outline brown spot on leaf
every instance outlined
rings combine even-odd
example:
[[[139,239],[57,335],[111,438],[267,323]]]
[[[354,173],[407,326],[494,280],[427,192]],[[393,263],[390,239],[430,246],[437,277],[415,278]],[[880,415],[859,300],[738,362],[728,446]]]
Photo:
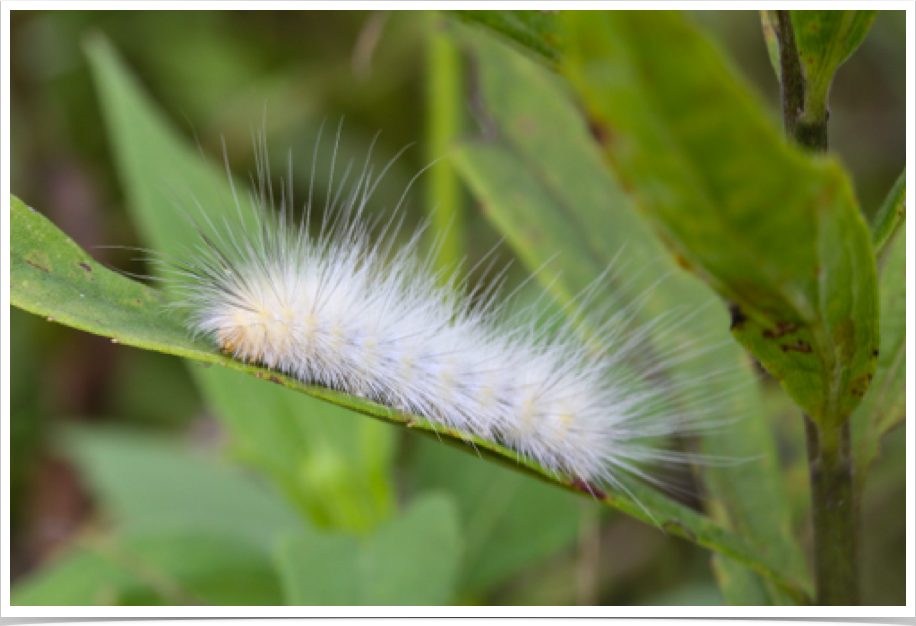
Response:
[[[31,266],[42,271],[49,274],[49,270],[45,267],[36,262],[31,261],[33,260],[25,259],[25,262]]]
[[[855,378],[850,384],[850,392],[857,397],[864,397],[870,386],[873,378],[873,373],[865,373]]]
[[[747,318],[743,313],[737,303],[731,303],[729,306],[729,311],[731,315],[731,319],[730,330],[740,329],[747,320]]]
[[[678,265],[686,270],[691,271],[691,264],[681,255],[677,253],[674,253],[674,258]]]
[[[803,353],[811,353],[812,351],[811,345],[804,341],[799,339],[795,344],[787,344],[781,345],[781,349],[785,352],[793,351]]]
[[[267,374],[263,372],[255,372],[255,376],[261,379],[270,380],[268,381],[283,385],[283,382],[278,377],[272,374]]]
[[[92,268],[86,263],[84,262],[80,262],[79,265],[81,267],[86,271],[88,272],[92,272]]]
[[[857,350],[856,331],[856,327],[851,317],[846,317],[835,326],[832,335],[840,356],[843,361],[850,362],[855,358]]]
[[[613,136],[609,128],[606,124],[592,118],[589,118],[588,122],[590,131],[592,135],[599,144],[604,147],[608,146],[612,142]]]
[[[29,265],[46,273],[50,273],[51,262],[48,254],[40,250],[36,250],[25,255],[24,260]]]
[[[768,329],[763,332],[763,337],[769,339],[775,339],[794,332],[798,330],[798,324],[791,322],[778,322],[775,329]]]

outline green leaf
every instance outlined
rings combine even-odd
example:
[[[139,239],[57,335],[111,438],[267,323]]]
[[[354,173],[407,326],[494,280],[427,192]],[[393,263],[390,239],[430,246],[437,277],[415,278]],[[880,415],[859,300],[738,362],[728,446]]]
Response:
[[[674,254],[735,307],[734,335],[779,380],[798,405],[824,428],[837,428],[860,402],[874,370],[878,337],[875,263],[869,233],[856,205],[848,179],[835,159],[810,158],[783,142],[758,105],[715,50],[686,20],[676,14],[618,12],[587,17],[572,13],[568,72],[602,137],[607,156]]]
[[[284,602],[280,581],[269,560],[259,550],[207,533],[169,533],[138,537],[110,538],[93,537],[81,539],[78,545],[12,587],[10,605],[58,606],[91,605],[211,604],[216,605],[276,605]]]
[[[383,424],[354,418],[345,412],[218,369],[191,369],[209,404],[231,430],[239,457],[268,474],[315,524],[358,529],[374,526],[390,514],[394,506],[390,472],[395,444],[392,431]],[[232,190],[225,172],[203,159],[170,125],[144,93],[106,41],[96,37],[87,47],[117,163],[128,199],[128,206],[147,247],[180,259],[197,246],[198,236],[177,206],[206,208],[209,219],[216,221],[223,215],[236,215]],[[239,197],[249,197],[245,184],[234,182]]]
[[[388,468],[388,455],[375,436],[379,424],[370,423],[355,430],[352,426],[367,420],[356,420],[345,412],[317,404],[306,408],[296,405],[283,391],[231,373],[197,368],[191,370],[203,380],[204,388],[237,435],[240,454],[276,479],[285,492],[320,524],[342,517],[334,508],[348,495],[351,502],[362,496],[361,505],[389,506],[390,491],[382,468]],[[100,265],[40,215],[11,196],[11,301],[13,305],[59,323],[109,337],[120,343],[189,358],[209,364],[218,364],[289,386],[292,382],[262,368],[247,366],[222,355],[206,342],[192,339],[184,326],[165,307],[166,295],[117,274]],[[309,464],[328,465],[327,437],[317,436],[310,425],[352,419],[346,426],[331,423],[322,433],[334,433],[351,426],[353,448],[342,454],[362,457],[349,466],[343,457],[335,466],[345,465],[348,471],[365,471],[362,493],[336,494],[332,503],[326,499],[336,483],[334,476],[324,482],[324,489],[307,489],[315,483]],[[352,398],[297,383],[293,385],[319,398],[327,398],[352,409]],[[310,460],[304,453],[308,449],[320,451]],[[235,398],[224,396],[226,386],[234,390]]]
[[[563,93],[555,77],[497,45],[481,40],[477,45],[481,71],[479,84],[486,123],[496,127],[495,139],[466,146],[455,155],[459,169],[482,204],[485,213],[505,235],[523,261],[564,305],[594,282],[617,257],[622,270],[601,279],[620,307],[647,295],[640,312],[644,323],[682,306],[684,311],[704,311],[704,315],[689,315],[681,324],[647,339],[646,351],[667,351],[700,338],[707,344],[722,347],[691,359],[667,374],[694,385],[705,379],[705,388],[692,387],[698,397],[725,399],[718,406],[720,416],[743,416],[722,432],[703,438],[704,452],[722,457],[762,459],[729,467],[708,467],[704,470],[713,499],[709,507],[720,518],[748,535],[761,552],[754,559],[777,562],[792,576],[802,579],[805,575],[798,548],[791,535],[776,460],[775,443],[756,398],[752,372],[741,350],[729,339],[727,314],[715,308],[715,298],[696,279],[677,271],[647,225],[633,209],[628,198],[610,176],[578,110]],[[733,602],[759,600],[762,592],[751,595],[735,592],[729,595]],[[732,379],[708,375],[716,371],[733,371]],[[643,500],[653,514],[663,515]],[[655,502],[668,500],[657,493]],[[554,263],[543,264],[559,253]]]
[[[900,175],[874,218],[871,230],[876,259],[880,262],[884,257],[889,244],[893,241],[895,235],[905,222],[906,205],[905,190],[905,169]]]
[[[562,58],[563,47],[559,32],[555,11],[537,11],[533,10],[519,11],[487,10],[474,11],[462,10],[450,12],[466,23],[473,24],[498,35],[502,39],[537,60],[550,66],[556,66]]]
[[[404,514],[379,528],[375,534],[366,539],[315,533],[289,536],[277,545],[276,562],[283,583],[288,605],[436,605],[448,603],[453,597],[458,569],[461,546],[457,514],[451,500],[441,495],[429,495],[416,500]]]
[[[128,344],[187,357],[214,362],[212,348],[202,342],[189,340],[187,331],[164,311],[165,296],[157,291],[115,273],[100,265],[40,214],[27,206],[14,196],[10,196],[11,218],[11,303],[17,307],[65,325],[110,337],[118,342],[123,336]]]
[[[411,467],[419,489],[428,490],[443,489],[454,497],[461,517],[464,541],[460,589],[472,593],[483,593],[524,569],[532,566],[567,546],[576,539],[579,533],[580,500],[573,495],[509,469],[480,462],[471,456],[450,450],[444,450],[434,442],[422,441]]]
[[[164,295],[101,267],[39,214],[12,196],[11,204],[11,301],[16,306],[44,317],[52,317],[60,323],[104,336],[115,337],[123,344],[183,356],[203,363],[216,364],[261,378],[366,415],[409,428],[416,432],[527,473],[582,495],[582,488],[568,478],[560,477],[498,444],[436,425],[421,417],[409,415],[374,403],[327,389],[306,384],[263,368],[234,361],[213,348],[191,340],[181,326],[160,308],[142,303],[165,301]],[[728,555],[771,577],[788,590],[801,594],[798,585],[780,574],[778,567],[757,561],[754,550],[740,538],[692,510],[661,496],[645,485],[635,482],[626,485],[629,493],[607,493],[596,499],[642,520],[660,524],[670,532]],[[650,517],[639,503],[654,512],[655,518]]]
[[[861,492],[869,467],[878,455],[880,442],[883,435],[905,420],[906,336],[906,237],[896,237],[886,252],[886,257],[879,285],[881,343],[877,366],[871,386],[863,401],[852,415],[853,447],[856,463],[856,486]]]
[[[805,100],[805,117],[810,120],[824,119],[830,87],[837,69],[859,46],[867,34],[878,11],[826,11],[791,11],[791,17],[800,59],[803,65],[806,79]]]
[[[240,470],[163,437],[106,429],[70,428],[64,439],[65,446],[104,512],[116,525],[115,537],[91,536],[78,540],[75,547],[28,579],[15,592],[18,604],[126,604],[141,603],[198,604],[276,604],[283,600],[279,582],[271,562],[271,548],[281,533],[302,532],[302,522],[280,498]]]
[[[244,544],[267,555],[277,535],[302,529],[302,521],[274,492],[237,468],[188,448],[169,438],[124,431],[81,428],[68,430],[65,442],[70,455],[74,458],[83,478],[105,512],[113,518],[119,529],[134,535],[163,532],[168,529],[223,537],[237,545]]]
[[[776,18],[773,11],[760,10],[761,26],[769,58],[779,81],[781,82],[781,71],[779,41],[776,32]]]

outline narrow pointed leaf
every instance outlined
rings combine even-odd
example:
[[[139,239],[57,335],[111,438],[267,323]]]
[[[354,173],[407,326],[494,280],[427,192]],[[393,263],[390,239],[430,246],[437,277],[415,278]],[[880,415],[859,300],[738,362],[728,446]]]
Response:
[[[876,258],[880,263],[898,231],[905,222],[906,206],[905,185],[905,169],[898,178],[873,220],[871,231]]]
[[[498,462],[587,497],[594,497],[571,480],[556,476],[498,444],[436,425],[421,417],[409,415],[365,400],[320,387],[309,385],[263,368],[233,360],[204,342],[192,340],[179,321],[171,318],[162,305],[168,300],[164,294],[113,272],[98,264],[45,218],[11,196],[11,302],[15,306],[59,323],[118,340],[122,344],[171,354],[245,373],[309,395],[357,412],[408,428],[472,454]],[[601,493],[600,501],[645,521],[661,524],[669,532],[725,554],[774,579],[784,588],[800,597],[805,593],[797,583],[779,573],[777,564],[760,562],[753,548],[742,539],[698,513],[659,494],[649,487],[635,482],[626,486],[630,493]]]
[[[191,371],[206,399],[231,431],[238,456],[269,474],[304,513],[321,526],[364,528],[380,523],[395,507],[390,472],[394,447],[393,433],[382,424],[361,420],[305,397],[291,395],[218,368],[204,369],[195,366]],[[158,253],[186,259],[200,239],[186,217],[200,218],[198,205],[212,221],[237,214],[235,198],[225,170],[209,162],[176,131],[147,96],[105,38],[90,39],[87,49],[109,134],[130,211],[145,245]],[[235,180],[235,192],[244,204],[250,196],[243,181]],[[252,220],[252,211],[243,211],[243,216]]]
[[[562,58],[563,50],[555,11],[538,11],[532,10],[516,11],[494,10],[460,10],[451,13],[464,22],[478,26],[496,35],[541,63],[553,66],[557,65]]]
[[[857,49],[867,34],[878,11],[848,11],[822,10],[818,11],[792,11],[791,16],[798,52],[806,76],[805,115],[808,119],[822,119],[826,110],[829,90],[838,67]]]
[[[870,466],[878,455],[882,436],[896,426],[902,423],[905,417],[906,337],[906,239],[901,236],[893,240],[887,252],[879,283],[881,343],[877,366],[872,384],[863,401],[852,415],[853,445],[856,462],[856,485],[861,490]]]
[[[743,418],[703,440],[704,452],[732,458],[757,458],[762,460],[727,468],[704,468],[711,497],[708,504],[722,522],[735,525],[764,551],[776,557],[795,576],[804,577],[804,568],[788,527],[788,514],[782,494],[774,441],[755,397],[753,375],[741,350],[729,337],[727,314],[700,282],[678,270],[622,190],[610,176],[578,110],[564,94],[558,79],[498,44],[475,37],[480,69],[482,115],[497,131],[492,140],[470,143],[456,154],[459,169],[482,204],[484,212],[506,236],[524,262],[564,305],[599,277],[614,262],[621,270],[603,278],[604,295],[624,304],[648,295],[639,313],[643,323],[683,306],[686,320],[667,333],[647,338],[644,350],[661,352],[702,337],[704,344],[721,346],[666,373],[685,381],[707,380],[703,389],[694,389],[699,397],[727,397],[718,407],[722,416]],[[733,602],[753,602],[767,596],[766,590],[729,594]],[[733,374],[729,380],[707,374],[725,370]],[[748,483],[757,486],[753,494],[742,487]],[[728,580],[747,580],[737,574]]]
[[[276,547],[276,562],[284,587],[288,605],[379,606],[404,605],[441,605],[453,600],[461,547],[457,516],[454,505],[449,498],[441,495],[429,495],[416,500],[404,514],[381,527],[371,536],[364,538],[316,533],[292,535],[281,540]]]
[[[780,381],[799,406],[822,426],[833,428],[844,422],[862,399],[875,368],[878,337],[876,271],[870,237],[843,169],[830,158],[811,158],[785,143],[753,98],[716,51],[684,17],[677,14],[618,12],[588,17],[573,13],[569,21],[571,46],[567,70],[604,140],[605,154],[676,256],[735,306],[734,336]]]

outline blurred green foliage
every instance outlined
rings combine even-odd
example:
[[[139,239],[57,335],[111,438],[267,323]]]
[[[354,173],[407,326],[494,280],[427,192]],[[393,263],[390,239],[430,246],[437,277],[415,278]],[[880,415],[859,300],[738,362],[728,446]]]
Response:
[[[710,604],[740,597],[718,591],[706,551],[612,513],[594,524],[596,505],[521,475],[381,424],[240,375],[110,344],[12,310],[11,422],[14,604],[353,603],[531,603]],[[103,264],[148,274],[138,254],[101,245],[168,247],[168,225],[155,226],[148,208],[185,192],[143,161],[146,139],[118,146],[130,128],[116,126],[110,92],[92,79],[84,46],[89,37],[104,34],[190,144],[219,162],[225,140],[229,168],[238,175],[254,170],[251,132],[264,124],[275,176],[285,175],[287,149],[293,152],[296,195],[305,198],[312,150],[321,122],[345,117],[340,156],[361,161],[377,130],[383,130],[373,159],[382,164],[411,141],[424,143],[428,68],[423,54],[431,21],[471,59],[462,132],[474,141],[512,132],[482,108],[493,63],[523,63],[480,51],[475,37],[452,21],[417,12],[16,12],[11,16],[12,189],[48,217]],[[880,12],[860,49],[841,66],[831,90],[831,147],[851,173],[859,206],[867,219],[877,212],[904,163],[904,13]],[[902,604],[904,590],[903,431],[892,431],[865,488],[864,603]],[[756,12],[707,12],[690,15],[741,70],[778,128],[778,90]],[[778,457],[794,537],[804,537],[808,510],[807,471],[797,409],[774,381],[763,381],[761,407],[775,428]],[[565,132],[548,117],[544,145],[521,146],[523,166],[535,184],[584,195],[568,162],[548,162]],[[462,214],[468,268],[500,240],[495,226],[462,195],[453,211]],[[377,577],[404,582],[391,589],[342,570],[327,573],[327,592],[340,594],[334,575],[353,584],[347,595],[323,597],[307,558],[318,553],[344,568],[361,561]],[[413,148],[397,161],[378,189],[378,211],[390,210],[429,152]],[[904,241],[898,236],[879,286],[882,305],[898,306]],[[877,377],[893,389],[902,374],[893,343],[886,353],[884,334]],[[505,23],[525,37],[554,21],[535,13]],[[868,442],[868,462],[879,453],[878,438],[902,413],[884,412]],[[866,400],[859,413],[896,406],[894,394]],[[473,144],[434,167],[467,167]],[[63,458],[78,480],[48,480],[48,474]],[[539,53],[553,63],[561,61],[557,39],[550,39]],[[409,221],[420,222],[427,207],[408,205]],[[317,161],[316,180],[327,179],[327,160]],[[531,261],[506,232],[521,261]],[[246,418],[254,411],[266,416],[262,424]],[[417,597],[404,597],[404,584],[419,591]],[[518,263],[510,283],[526,276]],[[759,451],[766,442],[750,441],[746,449]]]

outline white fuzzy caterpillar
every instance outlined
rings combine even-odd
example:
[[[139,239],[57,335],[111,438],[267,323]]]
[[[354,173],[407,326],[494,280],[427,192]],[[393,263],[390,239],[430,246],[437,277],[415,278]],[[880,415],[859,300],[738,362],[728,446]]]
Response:
[[[301,380],[370,399],[463,432],[501,442],[553,472],[594,485],[617,485],[620,472],[644,473],[638,468],[643,462],[681,460],[691,457],[645,445],[645,440],[680,433],[705,421],[702,415],[659,409],[664,401],[654,378],[661,366],[634,370],[631,359],[660,324],[631,328],[632,313],[623,310],[603,321],[591,313],[592,340],[586,342],[575,326],[564,320],[548,334],[538,322],[543,313],[534,308],[510,315],[495,286],[481,293],[467,293],[454,275],[446,285],[432,269],[432,258],[419,253],[422,228],[406,244],[394,250],[397,227],[392,220],[379,229],[365,217],[364,210],[383,172],[374,179],[368,163],[349,190],[345,185],[350,167],[335,191],[333,180],[329,183],[329,202],[317,235],[311,235],[312,197],[298,222],[292,217],[292,185],[284,186],[277,204],[267,177],[266,149],[259,144],[258,180],[249,213],[235,197],[238,220],[215,223],[203,214],[202,243],[184,259],[164,261],[178,284],[179,306],[188,310],[191,331],[209,337],[220,349],[243,361],[257,363]]]

